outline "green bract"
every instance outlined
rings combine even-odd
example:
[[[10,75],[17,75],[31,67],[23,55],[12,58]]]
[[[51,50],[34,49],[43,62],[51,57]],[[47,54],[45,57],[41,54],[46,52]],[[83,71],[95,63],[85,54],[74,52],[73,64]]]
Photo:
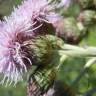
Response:
[[[32,95],[33,93],[34,95],[35,96],[41,96],[41,93],[43,96],[44,93],[48,91],[51,86],[53,86],[54,81],[56,77],[56,71],[54,69],[50,68],[40,68],[38,69],[37,67],[37,71],[36,69],[33,74],[30,76],[29,80],[31,88]]]
[[[82,12],[81,12],[78,19],[86,26],[96,23],[96,11],[90,10],[86,10]]]
[[[65,18],[62,22],[61,20],[61,23],[57,25],[57,35],[63,39],[66,43],[73,44],[77,44],[81,41],[82,37],[82,36],[85,32],[85,29],[82,24],[78,23],[75,18],[71,17],[67,17],[69,18]]]
[[[28,41],[29,45],[27,47],[29,51],[31,57],[34,58],[34,62],[33,60],[34,64],[42,64],[49,63],[51,61],[52,57],[54,54],[54,52],[55,54],[57,50],[61,48],[64,44],[64,42],[59,38],[55,36],[51,35],[46,35],[42,36],[37,36],[34,40]]]

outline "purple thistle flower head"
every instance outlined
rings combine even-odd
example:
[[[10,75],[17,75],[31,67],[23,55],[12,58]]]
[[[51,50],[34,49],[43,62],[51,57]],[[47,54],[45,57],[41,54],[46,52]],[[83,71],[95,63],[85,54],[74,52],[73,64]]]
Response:
[[[50,12],[51,8],[52,7],[48,4],[47,0],[26,0],[22,2],[22,3],[18,8],[14,8],[14,10],[10,16],[9,17],[5,17],[5,21],[1,22],[0,23],[0,73],[3,73],[4,77],[5,78],[1,81],[2,85],[6,80],[6,85],[10,83],[10,84],[12,83],[16,84],[18,81],[22,80],[22,74],[23,76],[24,72],[27,72],[28,67],[26,63],[25,65],[25,58],[28,63],[29,61],[29,64],[32,64],[31,60],[27,57],[28,54],[26,55],[27,52],[24,51],[24,46],[26,46],[25,41],[29,40],[29,39],[33,38],[36,31],[41,25],[42,27],[43,22],[54,23],[49,20],[48,22],[48,18],[52,18],[52,14],[56,14],[54,12]],[[39,21],[39,26],[38,24]],[[34,31],[35,29],[35,33]]]

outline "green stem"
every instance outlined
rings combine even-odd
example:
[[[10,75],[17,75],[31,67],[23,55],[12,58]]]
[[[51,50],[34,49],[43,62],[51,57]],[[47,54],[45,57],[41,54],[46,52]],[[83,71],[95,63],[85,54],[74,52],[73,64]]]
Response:
[[[84,48],[73,45],[68,44],[64,44],[64,46],[62,46],[62,49],[65,50],[81,50],[81,52]]]
[[[92,57],[94,58],[89,59],[87,63],[85,64],[84,68],[81,72],[78,77],[75,77],[77,78],[73,81],[72,85],[77,84],[82,78],[88,70],[88,68],[94,64],[95,64],[96,60],[96,57]]]
[[[66,55],[62,55],[64,56],[61,56],[59,64],[56,68],[58,70],[59,70],[61,66],[62,66],[64,62],[67,58],[69,56]]]
[[[87,56],[92,57],[96,57],[96,47],[87,47],[85,48],[72,45],[66,44],[65,43],[61,50],[58,51],[60,55],[68,55],[74,57],[82,57],[80,56],[89,57]]]
[[[87,63],[85,64],[84,69],[87,69],[88,68],[96,62],[96,57],[92,57],[94,58],[89,59]]]

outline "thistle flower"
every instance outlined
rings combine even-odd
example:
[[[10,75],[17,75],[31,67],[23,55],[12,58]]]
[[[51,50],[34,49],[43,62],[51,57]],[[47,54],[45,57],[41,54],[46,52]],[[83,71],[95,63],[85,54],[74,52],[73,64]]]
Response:
[[[28,58],[28,53],[26,52],[25,47],[26,46],[25,41],[32,39],[35,35],[36,32],[38,32],[37,30],[42,26],[43,22],[47,22],[50,23],[50,21],[48,21],[48,18],[51,16],[49,15],[54,13],[49,11],[51,7],[50,5],[49,7],[47,0],[25,0],[18,8],[14,8],[14,10],[10,16],[4,18],[5,21],[0,24],[1,27],[0,28],[0,62],[0,74],[1,72],[4,76],[4,79],[0,82],[3,84],[6,80],[6,85],[8,84],[10,85],[13,81],[14,85],[19,81],[22,80],[22,76],[24,72],[27,72],[28,66],[28,65],[32,64],[32,63],[29,57]]]

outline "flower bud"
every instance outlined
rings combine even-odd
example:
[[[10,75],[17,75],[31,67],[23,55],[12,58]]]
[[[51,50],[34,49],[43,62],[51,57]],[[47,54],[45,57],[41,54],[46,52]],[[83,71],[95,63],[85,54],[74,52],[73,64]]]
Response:
[[[87,26],[95,23],[96,21],[96,12],[91,10],[86,10],[82,12],[81,12],[78,18],[79,21],[83,23],[83,25]]]
[[[51,35],[45,35],[43,36],[39,36],[35,38],[34,39],[27,42],[28,44],[27,49],[29,53],[29,54],[32,59],[33,64],[38,65],[39,64],[43,64],[51,62],[51,60],[53,55],[56,51],[56,50],[61,48],[61,47],[64,43],[61,39],[55,36]]]
[[[68,18],[66,18],[58,23],[56,26],[56,35],[63,39],[64,41],[70,44],[77,44],[81,41],[83,36],[80,35],[83,35],[85,33],[85,29],[82,24],[79,24],[74,18],[70,17]]]
[[[52,69],[48,68],[39,68],[38,70],[38,67],[36,71],[35,69],[35,72],[29,77],[29,81],[28,84],[29,82],[28,87],[28,96],[43,96],[43,95],[53,84],[56,77],[56,75],[55,70],[51,68]]]

